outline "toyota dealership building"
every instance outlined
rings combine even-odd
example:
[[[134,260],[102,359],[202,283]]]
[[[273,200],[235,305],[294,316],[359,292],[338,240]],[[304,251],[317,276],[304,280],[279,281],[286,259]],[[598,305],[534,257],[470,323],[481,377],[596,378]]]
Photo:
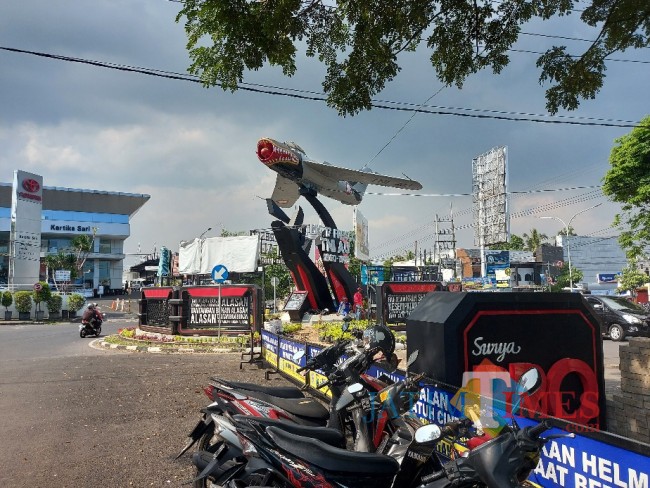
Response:
[[[78,281],[86,287],[97,289],[99,285],[112,289],[122,288],[122,276],[124,255],[124,241],[130,234],[130,220],[149,199],[150,195],[44,186],[42,176],[18,170],[14,172],[14,183],[0,183],[0,284],[7,283],[17,288],[23,288],[45,278],[44,256],[69,249],[71,239],[78,235],[95,233],[94,247],[83,267],[83,277]]]

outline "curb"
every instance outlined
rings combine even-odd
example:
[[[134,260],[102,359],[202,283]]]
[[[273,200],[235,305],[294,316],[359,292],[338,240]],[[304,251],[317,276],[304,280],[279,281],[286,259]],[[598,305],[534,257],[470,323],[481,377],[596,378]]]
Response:
[[[95,339],[91,344],[93,347],[101,349],[117,350],[121,350],[133,352],[139,352],[161,354],[168,354],[172,353],[185,354],[241,354],[242,351],[234,351],[230,348],[210,347],[212,348],[195,348],[179,346],[175,347],[146,346],[132,345],[127,345],[111,344],[100,338],[101,339]]]

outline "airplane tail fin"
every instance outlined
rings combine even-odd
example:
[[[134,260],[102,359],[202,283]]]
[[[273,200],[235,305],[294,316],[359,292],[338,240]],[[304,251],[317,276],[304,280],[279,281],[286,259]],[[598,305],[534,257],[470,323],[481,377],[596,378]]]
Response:
[[[363,197],[368,186],[368,184],[358,183],[351,183],[351,186],[352,190],[360,196]]]

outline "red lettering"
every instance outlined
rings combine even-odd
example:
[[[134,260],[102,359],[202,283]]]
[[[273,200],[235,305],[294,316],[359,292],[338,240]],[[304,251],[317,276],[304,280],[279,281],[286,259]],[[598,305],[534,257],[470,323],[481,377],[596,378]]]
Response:
[[[593,411],[593,403],[589,402],[589,408],[585,408],[585,393],[590,392],[595,393],[597,399],[598,393],[598,386],[596,376],[593,370],[583,361],[572,358],[565,358],[556,362],[549,370],[547,375],[549,392],[557,392],[558,396],[561,397],[561,384],[568,374],[576,374],[581,381],[584,392],[579,399],[579,406],[573,415],[568,412],[564,409],[564,403],[552,404],[555,408],[550,411],[551,415],[561,418],[573,418],[577,423],[586,424],[594,418]]]

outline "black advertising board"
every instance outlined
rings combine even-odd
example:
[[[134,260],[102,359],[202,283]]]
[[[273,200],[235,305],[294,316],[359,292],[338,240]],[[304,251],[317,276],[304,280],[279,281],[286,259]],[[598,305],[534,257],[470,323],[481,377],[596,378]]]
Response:
[[[300,321],[303,315],[306,311],[310,303],[307,301],[308,291],[293,291],[287,300],[284,306],[283,310],[288,312],[290,317],[291,321]]]
[[[442,283],[438,282],[384,282],[380,287],[379,293],[377,299],[377,304],[381,319],[384,324],[392,324],[405,323],[408,316],[417,306],[427,293],[434,291],[440,291],[444,289]]]
[[[203,334],[241,334],[258,329],[261,315],[260,294],[259,286],[251,285],[221,285],[213,286],[185,287],[181,290],[182,306],[182,318],[179,330],[181,334],[199,331]]]
[[[605,428],[605,403],[602,340],[598,320],[580,294],[562,293],[446,293],[427,295],[407,319],[407,341],[409,354],[417,348],[421,349],[412,371],[424,372],[436,379],[460,387],[470,375],[479,372],[505,373],[516,380],[525,370],[535,367],[542,375],[542,385],[539,391],[531,397],[531,407],[546,414],[599,429]]]

